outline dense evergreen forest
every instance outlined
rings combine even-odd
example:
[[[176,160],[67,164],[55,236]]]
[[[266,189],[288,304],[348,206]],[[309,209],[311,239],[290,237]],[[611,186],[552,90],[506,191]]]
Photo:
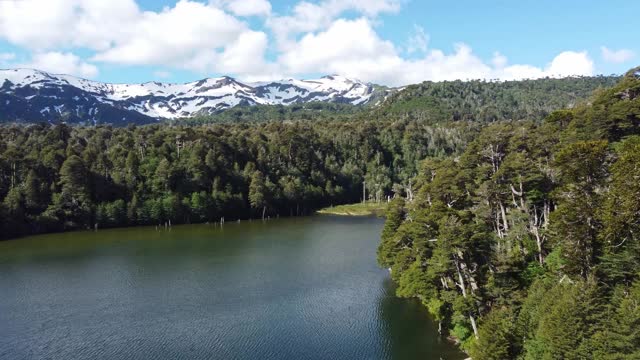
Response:
[[[463,81],[425,82],[407,87],[391,96],[379,107],[374,109],[372,117],[385,119],[390,118],[414,119],[429,123],[464,120],[486,123],[509,120],[540,120],[555,110],[574,107],[590,97],[595,90],[613,86],[620,80],[619,76],[599,76],[595,77],[571,77],[559,79],[548,78],[531,80],[509,81],[485,81],[481,80]]]
[[[391,269],[392,278],[398,283],[397,295],[407,297],[418,297],[441,324],[443,332],[453,335],[475,360],[492,359],[640,359],[640,72],[640,68],[631,71],[614,87],[599,91],[588,104],[553,112],[541,123],[529,121],[495,123],[484,128],[460,156],[426,159],[421,165],[413,196],[396,197],[390,207],[378,252],[378,263]]]
[[[206,125],[193,127],[160,125],[123,128],[99,127],[77,127],[41,125],[0,127],[0,234],[7,238],[31,233],[132,225],[156,225],[219,221],[223,217],[228,220],[307,214],[319,207],[359,201],[365,181],[367,198],[381,202],[393,191],[410,190],[420,160],[428,156],[444,156],[461,152],[474,132],[472,123],[441,126],[427,126],[414,121],[367,122],[355,121],[277,122],[249,125],[244,124]]]
[[[216,123],[259,123],[277,121],[301,121],[310,120],[314,121],[323,120],[350,120],[354,115],[366,112],[368,108],[356,105],[337,103],[314,102],[288,105],[241,105],[213,114],[202,115],[189,118],[184,118],[173,120],[167,122],[174,125],[198,125]]]

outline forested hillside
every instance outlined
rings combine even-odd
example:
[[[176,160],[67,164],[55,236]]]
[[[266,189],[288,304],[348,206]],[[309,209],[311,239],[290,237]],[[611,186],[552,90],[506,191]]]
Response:
[[[441,324],[444,332],[454,335],[474,359],[640,359],[640,151],[640,69],[633,69],[613,88],[599,91],[589,104],[551,113],[542,124],[531,121],[498,123],[485,127],[460,156],[424,160],[416,180],[415,198],[396,197],[389,211],[378,253],[379,264],[390,269],[399,296],[418,297]]]
[[[615,76],[600,76],[596,77],[574,77],[558,79],[548,78],[531,80],[492,82],[478,80],[464,81],[426,82],[410,86],[390,96],[374,113],[377,118],[397,117],[418,120],[430,123],[465,120],[485,123],[508,120],[533,120],[542,119],[554,110],[574,107],[590,97],[595,90],[612,86],[621,78]]]
[[[473,133],[474,123],[432,127],[413,121],[326,121],[304,122],[210,125],[193,127],[153,126],[123,128],[50,126],[43,125],[0,127],[0,237],[11,237],[31,233],[131,225],[219,221],[223,217],[228,220],[307,214],[322,206],[360,201],[364,180],[369,198],[381,202],[393,191],[410,190],[419,161],[428,156],[443,156],[461,152]]]
[[[351,104],[316,102],[310,102],[312,103],[284,105],[271,105],[239,106],[214,114],[193,116],[192,118],[183,118],[169,121],[170,124],[196,125],[218,123],[260,123],[274,121],[337,120],[349,120],[357,114],[364,114],[368,108]]]

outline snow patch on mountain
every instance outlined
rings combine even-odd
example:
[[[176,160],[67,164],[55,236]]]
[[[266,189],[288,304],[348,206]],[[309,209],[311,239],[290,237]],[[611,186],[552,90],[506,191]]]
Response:
[[[15,102],[17,106],[36,106],[40,103],[40,114],[47,116],[52,113],[52,107],[59,116],[70,113],[89,122],[99,121],[95,117],[99,110],[97,105],[107,105],[126,119],[126,113],[133,113],[153,119],[190,117],[202,114],[209,114],[240,105],[285,105],[317,101],[347,103],[357,105],[367,104],[374,99],[379,100],[378,92],[383,91],[370,84],[336,75],[309,80],[286,79],[281,81],[244,83],[230,77],[210,78],[183,84],[152,82],[140,84],[113,84],[97,82],[68,75],[55,75],[32,69],[0,70],[0,94],[25,100],[20,102]],[[10,109],[19,114],[21,109]],[[8,99],[7,106],[12,103]]]

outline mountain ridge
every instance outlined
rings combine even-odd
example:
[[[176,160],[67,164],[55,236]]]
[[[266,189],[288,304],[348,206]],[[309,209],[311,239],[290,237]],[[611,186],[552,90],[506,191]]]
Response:
[[[7,119],[20,122],[57,121],[84,124],[113,123],[150,123],[164,119],[190,118],[199,115],[209,115],[240,105],[285,105],[314,102],[325,102],[364,105],[379,101],[391,93],[392,89],[337,75],[329,75],[316,79],[301,80],[291,79],[261,82],[243,82],[228,76],[208,78],[186,83],[165,83],[154,81],[136,84],[105,83],[63,74],[55,74],[33,69],[0,69],[0,111]]]

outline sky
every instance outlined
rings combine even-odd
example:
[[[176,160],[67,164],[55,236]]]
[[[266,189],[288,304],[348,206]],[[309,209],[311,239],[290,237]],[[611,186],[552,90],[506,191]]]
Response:
[[[312,78],[330,74],[337,74],[382,85],[401,86],[428,80],[437,81],[461,79],[497,79],[504,80],[577,75],[620,74],[640,63],[640,46],[637,16],[640,12],[640,0],[458,0],[454,1],[416,0],[35,0],[0,0],[0,68],[34,68],[54,73],[63,73],[104,82],[129,83],[156,81],[179,83],[226,75],[245,81],[265,81],[289,78]]]

